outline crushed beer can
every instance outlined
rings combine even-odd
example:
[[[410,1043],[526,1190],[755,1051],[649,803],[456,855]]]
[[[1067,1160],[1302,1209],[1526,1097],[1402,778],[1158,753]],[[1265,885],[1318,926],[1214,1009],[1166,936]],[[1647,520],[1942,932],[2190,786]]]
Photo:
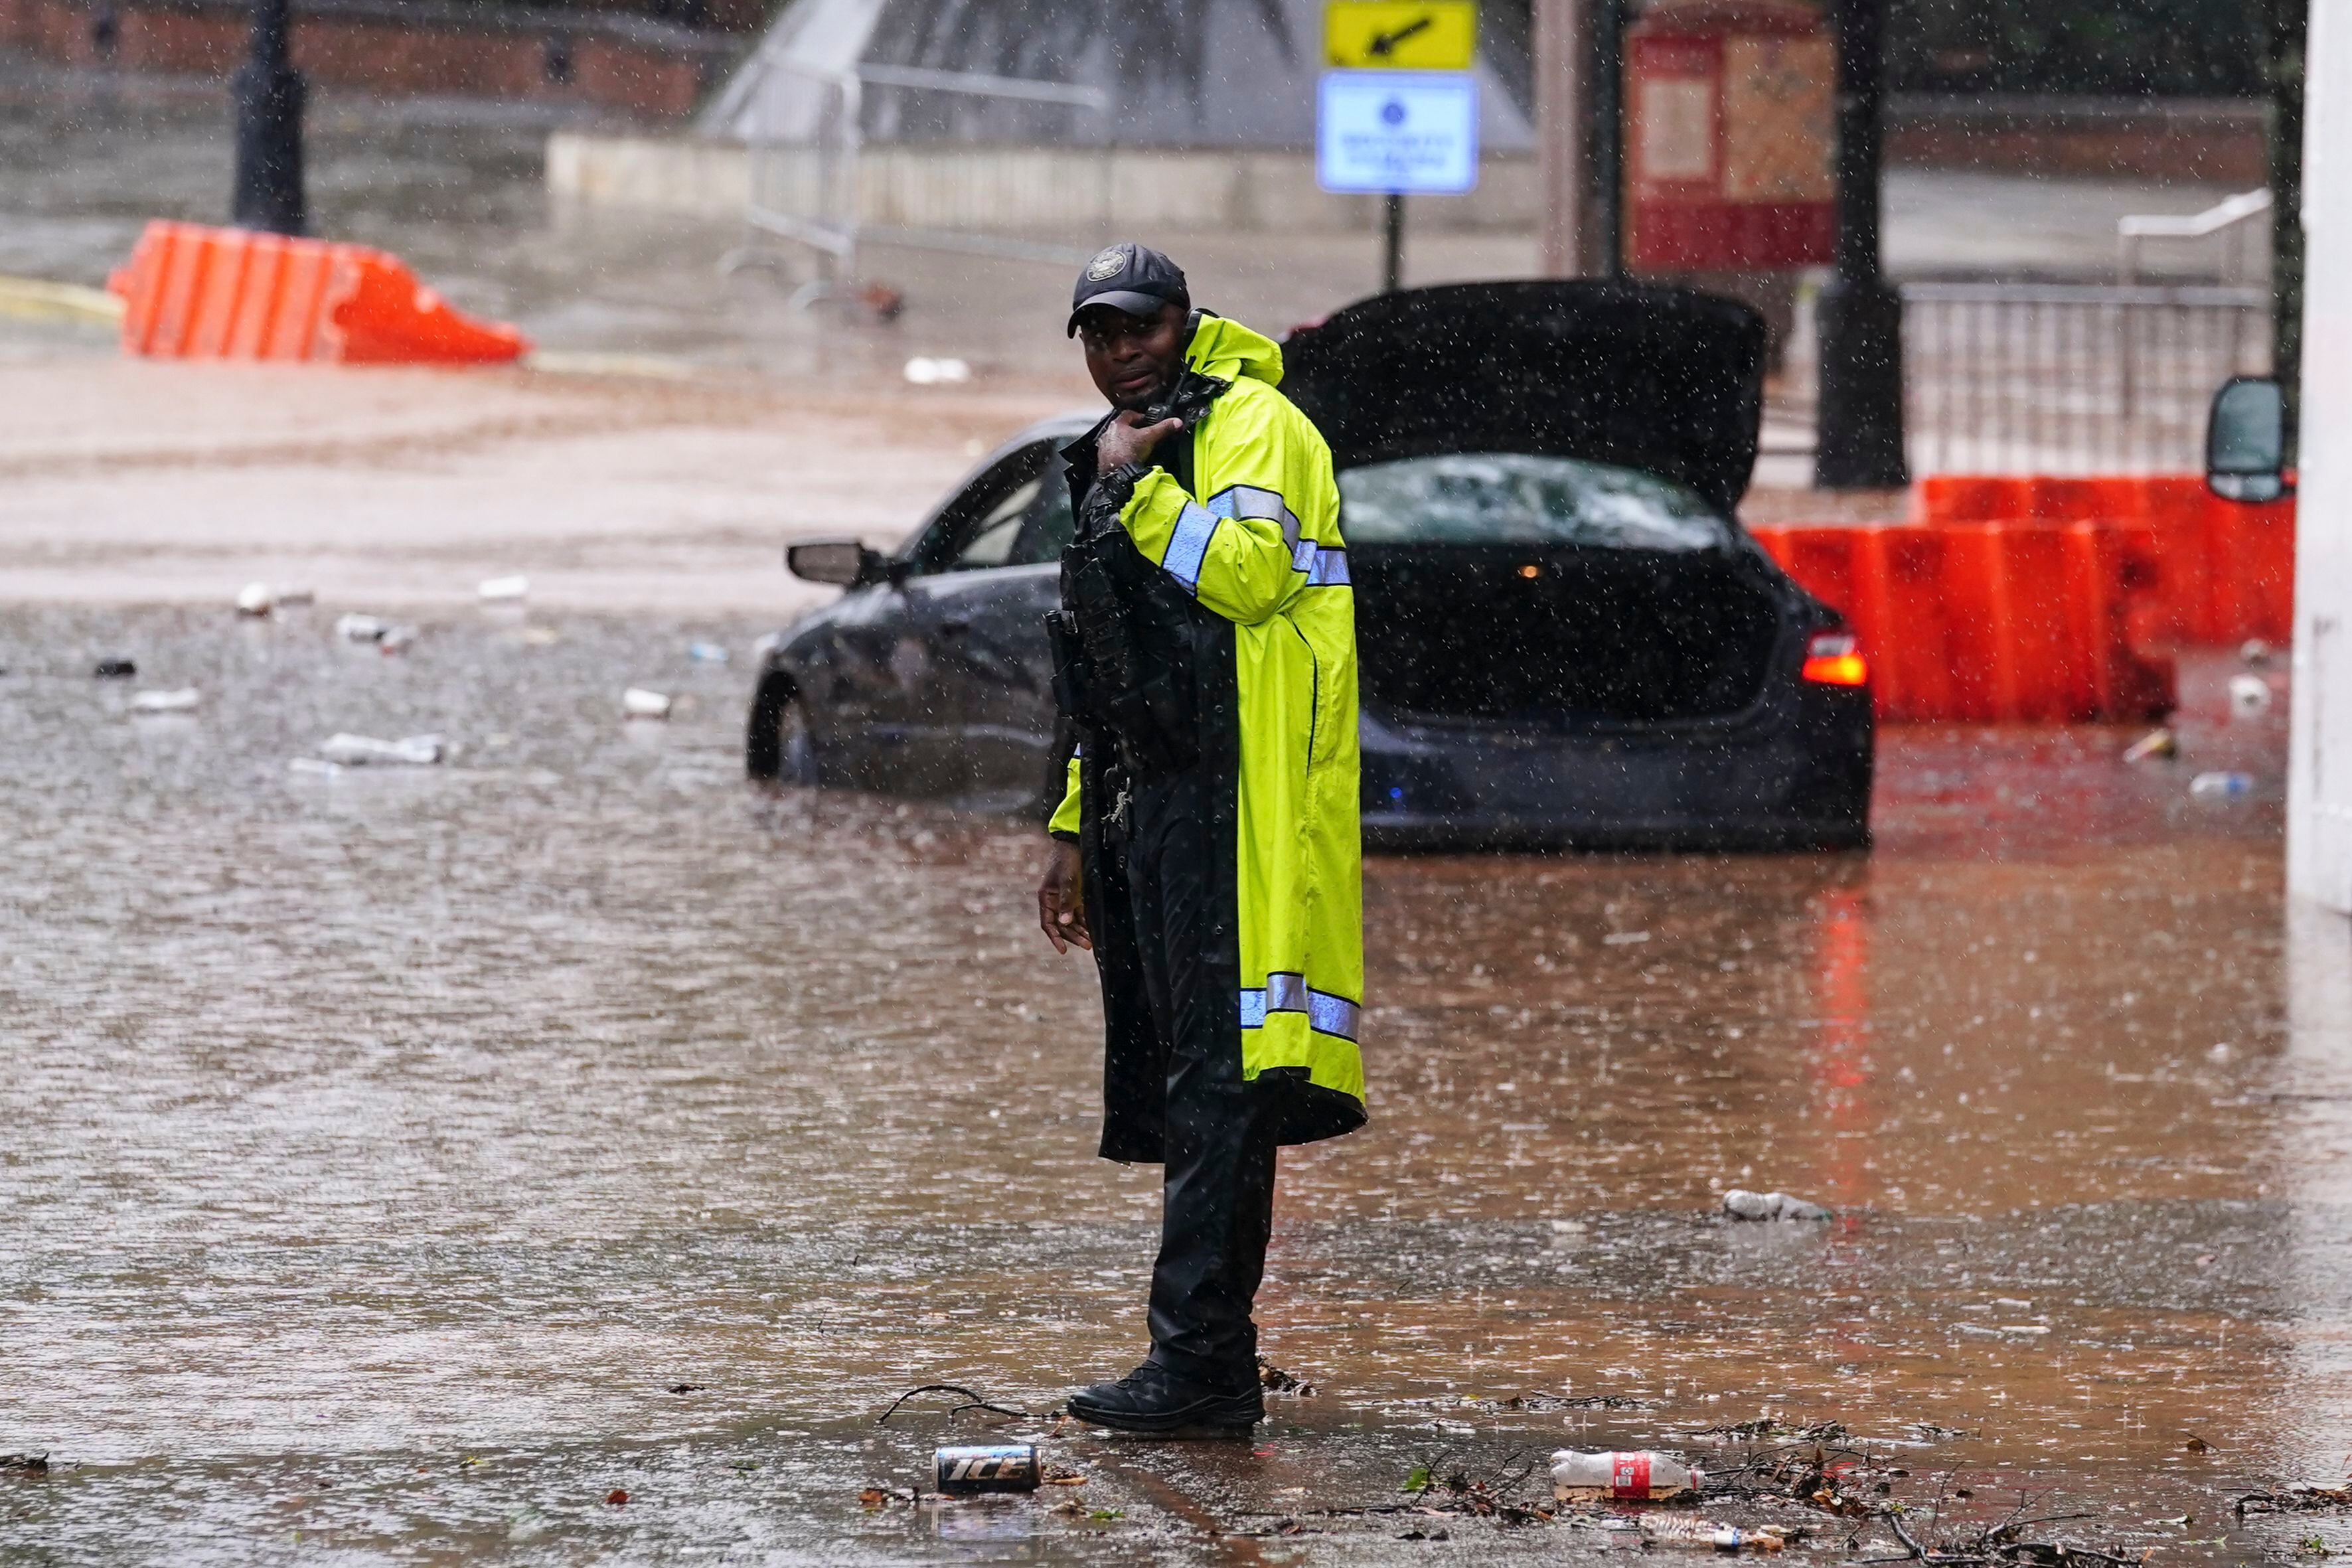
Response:
[[[945,1496],[1035,1491],[1042,1482],[1042,1465],[1035,1444],[942,1447],[935,1450],[935,1489]]]

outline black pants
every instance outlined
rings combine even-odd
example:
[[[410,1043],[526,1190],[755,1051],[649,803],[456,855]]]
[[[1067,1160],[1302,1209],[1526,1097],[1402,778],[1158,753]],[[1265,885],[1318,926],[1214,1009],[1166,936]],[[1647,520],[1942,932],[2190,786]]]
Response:
[[[1236,911],[1217,909],[1219,879],[1211,876],[1212,857],[1232,849],[1213,843],[1202,791],[1214,786],[1211,769],[1195,768],[1169,781],[1134,787],[1130,798],[1125,859],[1128,889],[1144,985],[1156,1031],[1167,1047],[1162,1242],[1154,1269],[1148,1318],[1155,1362],[1183,1377],[1240,1385],[1255,1380],[1256,1332],[1250,1315],[1270,1238],[1276,1159],[1276,1080],[1243,1080],[1238,1006],[1226,965],[1211,962],[1218,943],[1232,944]]]

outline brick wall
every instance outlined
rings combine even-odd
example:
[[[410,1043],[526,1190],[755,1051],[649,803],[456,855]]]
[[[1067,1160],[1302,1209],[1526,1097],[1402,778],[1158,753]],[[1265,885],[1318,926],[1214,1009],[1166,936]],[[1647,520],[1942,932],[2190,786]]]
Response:
[[[362,0],[314,0],[296,6],[291,45],[294,62],[313,82],[390,96],[455,95],[587,103],[656,119],[684,118],[725,72],[742,46],[740,40],[613,14],[517,9],[487,11]],[[245,0],[169,0],[165,3],[93,4],[93,0],[0,0],[0,45],[60,63],[164,74],[225,77],[244,58],[251,15]]]

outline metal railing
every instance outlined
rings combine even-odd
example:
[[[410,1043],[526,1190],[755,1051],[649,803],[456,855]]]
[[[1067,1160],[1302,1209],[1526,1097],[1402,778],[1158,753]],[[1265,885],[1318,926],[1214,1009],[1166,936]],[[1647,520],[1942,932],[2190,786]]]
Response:
[[[865,94],[868,87],[954,95],[972,99],[1065,106],[1108,114],[1111,99],[1098,89],[1034,79],[883,65],[834,70],[764,51],[752,61],[758,74],[740,89],[749,121],[746,135],[750,180],[745,243],[720,259],[722,272],[777,261],[769,241],[782,240],[817,254],[819,276],[795,294],[803,305],[837,291],[845,279],[856,276],[861,246],[877,243],[1058,265],[1081,265],[1099,247],[1064,245],[972,228],[913,226],[873,222],[866,214],[874,203],[864,142]],[[794,134],[775,128],[775,95],[767,90],[769,76],[780,73],[799,79],[816,97],[814,115],[796,115],[805,128]],[[1112,191],[1109,148],[1097,156],[1096,233],[1109,231]]]
[[[2227,286],[2124,287],[1999,284],[1908,284],[1903,289],[1909,445],[1914,472],[2084,472],[2190,471],[2201,467],[2206,405],[2215,388],[2232,374],[2265,373],[2270,360],[2270,298],[2264,289]]]
[[[2272,193],[2266,188],[2236,195],[2197,215],[2134,215],[2117,220],[2119,279],[2126,287],[2139,282],[2145,243],[2151,240],[2195,242],[2212,239],[2219,253],[2213,276],[2225,284],[2245,283],[2252,277],[2254,260],[2267,241],[2267,224],[2256,222],[2273,210]]]

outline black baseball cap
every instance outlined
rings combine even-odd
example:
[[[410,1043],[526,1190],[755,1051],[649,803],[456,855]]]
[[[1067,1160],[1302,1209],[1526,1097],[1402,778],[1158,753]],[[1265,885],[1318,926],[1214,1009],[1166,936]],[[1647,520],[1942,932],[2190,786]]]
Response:
[[[1075,335],[1080,311],[1092,305],[1108,306],[1138,317],[1150,316],[1165,304],[1189,305],[1189,292],[1184,272],[1164,253],[1135,242],[1121,242],[1099,251],[1081,271],[1074,289],[1072,312],[1066,335]]]

